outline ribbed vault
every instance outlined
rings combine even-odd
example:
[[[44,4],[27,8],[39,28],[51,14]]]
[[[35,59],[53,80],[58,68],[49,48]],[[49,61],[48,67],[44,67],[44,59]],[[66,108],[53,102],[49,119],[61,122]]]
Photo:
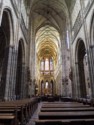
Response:
[[[57,71],[59,66],[56,65],[61,65],[62,60],[61,56],[62,54],[61,50],[63,50],[62,45],[65,44],[66,38],[66,32],[69,25],[69,11],[68,4],[69,4],[72,2],[68,3],[68,0],[67,3],[66,4],[66,0],[32,0],[31,3],[30,15],[31,25],[32,28],[31,31],[34,35],[35,37],[36,38],[31,41],[35,42],[35,44],[36,50],[35,48],[36,61],[35,63],[38,68],[38,69],[35,70],[38,72],[37,76],[38,76],[40,69],[38,66],[40,66],[40,63],[41,59],[45,57],[45,58],[50,57],[52,58],[56,67],[53,68],[55,68],[55,72]],[[70,1],[72,0],[69,0]]]
[[[47,25],[50,25],[54,27],[60,32],[62,31],[62,27],[65,26],[66,26],[66,24],[68,21],[68,9],[66,4],[64,0],[35,0],[32,2],[31,11],[31,15],[33,15],[32,17],[34,21],[34,28],[36,33],[37,31],[40,27]]]
[[[57,53],[53,55],[57,55],[60,50],[56,50],[56,48],[61,48],[61,45],[60,38],[63,32],[66,31],[66,26],[68,23],[68,10],[65,0],[34,0],[33,2],[32,0],[31,13],[31,18],[33,22],[33,30],[35,31],[33,31],[36,35],[36,40],[35,38],[36,44],[36,49],[40,56],[41,51],[42,49],[42,53],[45,47],[45,50],[50,50],[50,53]],[[58,47],[55,47],[56,46]]]
[[[60,46],[61,48],[60,37],[58,31],[54,28],[48,25],[44,26],[46,27],[39,28],[41,29],[37,32],[36,37],[36,49],[38,58],[41,60],[41,58],[46,57],[44,58],[49,57],[47,58],[52,57],[53,58],[55,62],[56,62],[58,54],[60,54]]]

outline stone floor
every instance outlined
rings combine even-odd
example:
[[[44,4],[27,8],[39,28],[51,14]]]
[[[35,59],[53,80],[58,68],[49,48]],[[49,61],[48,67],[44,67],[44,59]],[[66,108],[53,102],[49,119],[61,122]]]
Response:
[[[38,114],[42,105],[42,103],[41,101],[38,105],[38,107],[32,117],[27,124],[28,125],[35,125],[35,122],[34,122],[37,118],[38,120]]]

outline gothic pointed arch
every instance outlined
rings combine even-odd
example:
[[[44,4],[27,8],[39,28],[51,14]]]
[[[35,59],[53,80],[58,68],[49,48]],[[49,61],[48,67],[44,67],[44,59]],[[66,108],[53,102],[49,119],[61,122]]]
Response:
[[[86,97],[87,93],[86,92],[86,87],[85,74],[84,59],[86,52],[86,48],[83,40],[82,39],[78,39],[76,47],[76,58],[75,62],[76,68],[76,77],[77,81],[76,79],[77,83],[77,87],[78,86],[77,90],[78,92],[78,96],[83,97],[83,98]]]
[[[7,73],[9,73],[8,69],[9,71],[8,62],[10,54],[11,46],[10,46],[13,40],[13,28],[12,15],[10,10],[6,8],[3,10],[2,17],[2,19],[0,27],[0,98],[4,99],[6,95],[6,91],[9,91],[5,89],[8,89],[9,87],[6,88],[6,85],[9,81],[9,74]]]
[[[20,39],[19,41],[18,48],[18,52],[17,65],[16,79],[15,93],[16,97],[16,99],[19,99],[23,97],[23,89],[24,85],[23,78],[24,80],[23,75],[24,70],[23,72],[23,70],[24,66],[23,68],[25,61],[25,55],[24,44],[23,39]]]

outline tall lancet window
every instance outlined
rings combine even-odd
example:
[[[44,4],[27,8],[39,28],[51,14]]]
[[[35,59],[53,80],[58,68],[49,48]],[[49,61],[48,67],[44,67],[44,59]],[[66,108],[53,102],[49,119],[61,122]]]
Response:
[[[50,70],[53,70],[53,59],[51,57],[50,62]]]
[[[46,71],[49,70],[49,59],[47,57],[45,60],[45,69]]]
[[[44,59],[42,59],[41,62],[41,69],[43,72],[44,68]]]
[[[66,32],[67,36],[66,34],[67,38],[66,39],[67,43],[67,47],[69,50],[69,43],[70,45],[69,40],[69,32],[68,31]]]

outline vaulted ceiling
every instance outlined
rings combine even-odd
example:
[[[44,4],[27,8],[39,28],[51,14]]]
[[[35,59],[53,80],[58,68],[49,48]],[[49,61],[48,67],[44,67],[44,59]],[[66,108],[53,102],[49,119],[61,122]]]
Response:
[[[60,37],[64,31],[65,32],[66,32],[66,28],[69,23],[69,10],[71,5],[73,1],[74,0],[32,0],[31,3],[30,15],[31,19],[31,25],[33,25],[33,32],[35,33],[36,37],[35,42],[36,40],[36,48],[38,55],[39,56],[41,57],[45,55],[49,55],[49,54],[55,58],[59,54],[61,46],[60,41]]]
[[[62,31],[62,29],[65,24],[68,20],[69,15],[68,14],[68,10],[67,6],[65,2],[65,0],[34,0],[32,4],[31,11],[31,15],[34,21],[34,26],[36,27],[34,27],[36,31],[41,27],[47,24],[48,24],[54,27],[59,31]]]
[[[41,60],[42,57],[53,57],[55,60],[57,57],[57,55],[59,51],[58,49],[61,45],[60,42],[60,38],[59,34],[56,29],[48,25],[44,26],[46,27],[39,28],[41,29],[37,32],[36,37],[36,49],[38,54],[38,58],[39,56]]]
[[[70,8],[75,4],[76,0],[65,0],[67,6],[69,11],[70,11]]]
[[[57,2],[62,1],[60,2],[65,1],[65,5],[66,4],[69,11],[71,10],[69,9],[73,6],[71,5],[75,5],[73,4],[77,1],[75,0],[56,0],[59,1]],[[31,5],[31,8],[36,1],[34,0],[24,0],[26,7],[30,8]],[[45,1],[47,2],[48,0]],[[39,0],[39,1],[40,1],[41,0]],[[51,1],[52,0],[50,0],[50,1]]]

